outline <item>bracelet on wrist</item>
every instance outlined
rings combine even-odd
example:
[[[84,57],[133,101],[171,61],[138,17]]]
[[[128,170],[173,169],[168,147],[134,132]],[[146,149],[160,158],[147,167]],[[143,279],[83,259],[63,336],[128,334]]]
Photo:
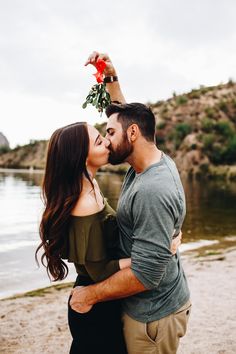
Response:
[[[118,81],[118,76],[106,76],[103,81],[105,84],[108,83],[112,83],[116,81]]]

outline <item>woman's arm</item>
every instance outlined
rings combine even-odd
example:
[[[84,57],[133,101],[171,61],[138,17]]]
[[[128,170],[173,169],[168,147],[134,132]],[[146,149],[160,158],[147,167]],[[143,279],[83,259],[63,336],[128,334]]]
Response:
[[[180,230],[179,234],[173,239],[171,245],[171,250],[170,248],[172,255],[175,255],[178,249],[181,244],[182,236],[182,231]]]
[[[90,64],[96,67],[96,63],[98,59],[101,59],[105,61],[106,65],[104,72],[105,77],[113,76],[117,76],[117,73],[115,68],[111,60],[107,54],[101,53],[94,51],[89,57],[85,64],[86,67],[89,63]],[[106,83],[106,89],[109,93],[111,98],[111,101],[116,101],[120,103],[124,103],[126,102],[120,86],[119,81],[115,81],[110,83]]]

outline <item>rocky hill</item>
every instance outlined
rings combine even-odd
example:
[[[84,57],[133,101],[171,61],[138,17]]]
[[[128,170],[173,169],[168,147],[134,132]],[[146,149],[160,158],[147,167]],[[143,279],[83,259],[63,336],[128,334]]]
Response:
[[[150,104],[156,117],[157,123],[156,139],[158,147],[174,158],[179,170],[182,175],[206,176],[215,177],[219,176],[231,179],[236,179],[236,83],[229,81],[227,84],[210,87],[201,87],[183,95],[179,95],[173,94],[173,97],[165,101],[160,101]],[[45,162],[46,141],[38,141],[30,144],[0,155],[0,167],[29,168],[44,168]],[[106,123],[96,124],[96,128],[104,134]],[[109,167],[110,170],[123,171],[127,168],[124,166],[120,167]]]
[[[160,101],[155,104],[150,104],[157,119],[157,130],[156,135],[157,145],[174,158],[181,174],[194,175],[224,175],[230,178],[236,178],[236,84],[230,80],[227,84],[210,87],[201,87],[183,95],[176,96],[174,93],[172,98],[165,101]]]
[[[42,169],[45,167],[46,157],[47,141],[41,140],[43,141],[32,141],[29,145],[19,146],[7,152],[0,154],[0,167],[7,168],[19,168]]]
[[[0,151],[7,151],[9,148],[10,147],[8,139],[6,138],[4,134],[0,132]]]

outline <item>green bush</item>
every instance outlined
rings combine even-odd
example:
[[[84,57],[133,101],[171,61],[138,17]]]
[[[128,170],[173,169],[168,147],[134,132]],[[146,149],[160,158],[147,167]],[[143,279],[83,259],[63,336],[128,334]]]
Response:
[[[214,134],[208,134],[204,135],[202,139],[203,145],[203,147],[205,151],[213,149],[212,148],[213,144],[215,140],[215,138]]]
[[[234,164],[236,161],[236,134],[233,135],[233,136],[226,140],[224,145],[216,141],[217,137],[213,134],[208,134],[203,137],[203,148],[206,154],[209,158],[211,162],[217,165],[218,164]]]
[[[228,105],[226,101],[222,100],[221,100],[218,105],[219,109],[225,113],[228,113]]]
[[[229,80],[227,84],[228,87],[230,87],[234,86],[235,83],[232,78],[229,78]]]
[[[165,104],[160,111],[160,114],[161,116],[166,115],[164,114],[168,112],[168,108]]]
[[[211,90],[211,88],[209,87],[205,87],[204,85],[200,85],[200,93],[203,94],[204,94]]]
[[[186,136],[191,133],[192,129],[191,125],[190,125],[187,123],[179,123],[177,124],[176,125],[176,131],[178,136],[182,139]]]
[[[236,162],[236,135],[234,135],[228,142],[224,151],[223,155],[224,159],[227,164],[231,164]]]
[[[224,148],[219,144],[215,143],[214,145],[213,143],[211,150],[210,155],[209,157],[211,161],[215,164],[221,164],[225,162],[224,159]]]
[[[161,135],[156,134],[155,137],[156,141],[156,145],[159,146],[164,144],[165,142],[165,137]]]
[[[188,101],[188,99],[186,95],[180,95],[182,96],[178,96],[177,95],[176,100],[177,105],[182,105],[187,103]]]
[[[195,143],[193,143],[190,147],[191,150],[196,150],[197,148],[197,144]]]
[[[207,107],[205,110],[206,116],[209,118],[214,118],[216,115],[216,110],[212,107]]]
[[[236,99],[232,99],[231,103],[234,109],[235,107],[236,109]]]
[[[185,123],[180,123],[176,124],[175,128],[169,136],[168,135],[168,140],[174,142],[176,150],[180,145],[182,141],[185,137],[186,136],[192,131],[192,127],[189,124]]]
[[[165,121],[161,121],[161,122],[157,124],[156,128],[159,130],[164,129],[166,126],[166,122]]]
[[[230,122],[225,120],[226,121],[221,120],[223,121],[216,122],[214,126],[215,131],[219,134],[227,138],[232,137],[234,134],[234,130]]]
[[[203,117],[202,124],[202,129],[203,131],[208,133],[212,131],[214,127],[215,123],[215,121],[206,117],[204,119]]]
[[[10,148],[7,146],[0,146],[0,154],[2,154],[6,153],[10,151]]]
[[[193,89],[189,94],[188,92],[188,97],[192,99],[199,99],[201,95],[201,92],[199,90],[195,89]]]

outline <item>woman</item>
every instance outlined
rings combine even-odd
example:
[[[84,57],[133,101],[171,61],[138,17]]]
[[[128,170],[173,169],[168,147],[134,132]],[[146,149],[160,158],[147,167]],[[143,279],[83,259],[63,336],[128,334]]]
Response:
[[[102,137],[95,128],[85,123],[75,123],[57,130],[53,134],[49,142],[45,174],[42,188],[45,204],[45,209],[40,226],[40,234],[42,242],[38,250],[43,246],[44,251],[42,261],[46,260],[47,273],[55,280],[63,280],[69,271],[63,259],[67,259],[75,264],[78,275],[75,285],[87,285],[105,279],[120,269],[130,265],[130,259],[112,259],[118,237],[114,210],[108,204],[102,195],[94,177],[98,168],[107,163],[109,151],[108,149],[109,141]],[[94,306],[92,310],[85,314],[78,314],[69,307],[69,324],[73,340],[70,353],[92,353],[100,348],[103,353],[126,353],[120,319],[120,301],[112,301]]]
[[[68,268],[63,259],[74,263],[78,275],[74,286],[85,286],[103,280],[119,270],[130,266],[130,259],[116,259],[116,247],[118,239],[118,230],[115,217],[115,213],[104,198],[94,177],[99,168],[107,163],[109,152],[109,141],[100,135],[95,128],[85,123],[75,123],[59,129],[54,132],[49,142],[45,174],[42,188],[45,206],[40,226],[41,243],[36,252],[42,247],[44,251],[42,259],[52,280],[62,280],[68,275]],[[98,352],[105,354],[123,354],[127,353],[122,333],[120,305],[120,299],[96,304],[89,312],[81,314],[72,310],[69,305],[68,316],[69,326],[73,339],[70,351],[71,354],[88,354]],[[179,238],[172,246],[174,254],[178,245]],[[119,96],[120,100],[121,95],[119,90]]]

